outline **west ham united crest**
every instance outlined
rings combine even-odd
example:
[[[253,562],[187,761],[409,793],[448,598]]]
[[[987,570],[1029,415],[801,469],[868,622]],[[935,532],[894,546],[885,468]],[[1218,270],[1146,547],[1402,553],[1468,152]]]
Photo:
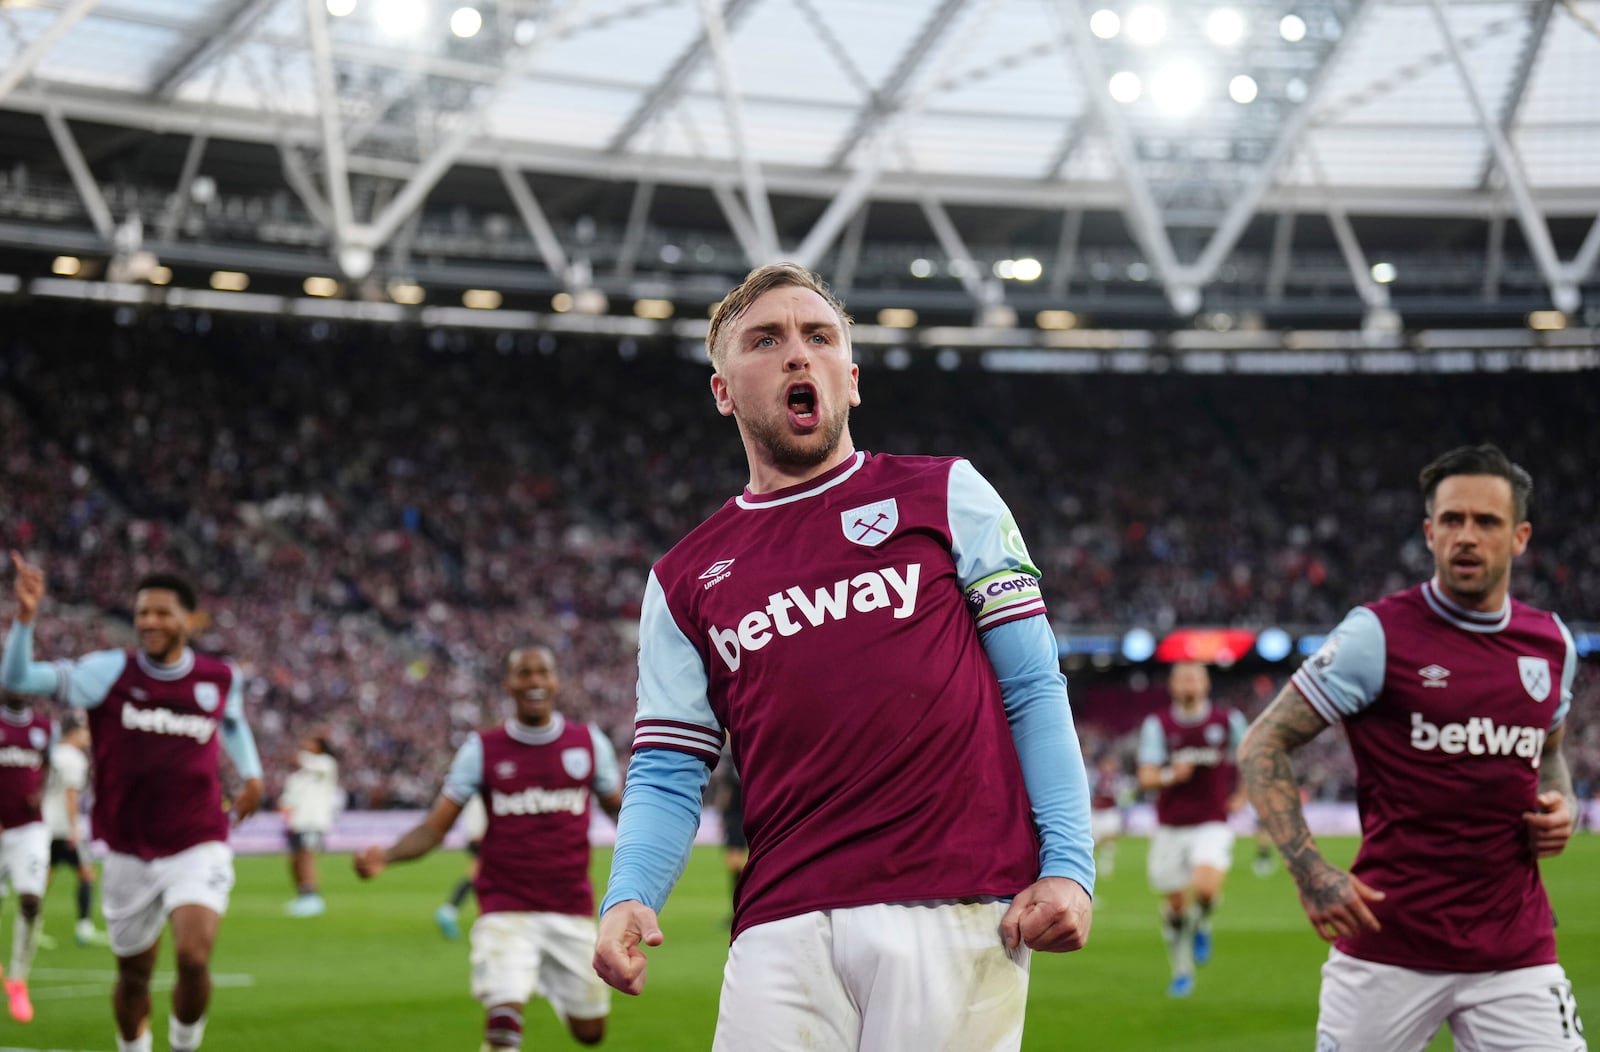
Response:
[[[203,712],[214,712],[220,703],[220,693],[217,684],[206,682],[199,682],[194,684],[193,690],[195,702]]]
[[[1552,685],[1550,669],[1548,660],[1541,657],[1518,656],[1518,670],[1522,684],[1529,695],[1537,702],[1542,702],[1549,696]]]
[[[884,500],[860,506],[841,512],[841,526],[845,537],[854,543],[869,547],[877,546],[889,537],[898,525],[898,511],[896,498]]]
[[[592,770],[592,763],[590,753],[582,748],[569,748],[563,750],[561,754],[561,760],[563,768],[570,777],[581,780],[586,779]]]

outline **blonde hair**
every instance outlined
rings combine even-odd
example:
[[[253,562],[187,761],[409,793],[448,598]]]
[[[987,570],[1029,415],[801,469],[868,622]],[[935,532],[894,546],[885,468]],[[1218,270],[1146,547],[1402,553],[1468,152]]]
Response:
[[[807,289],[819,295],[837,315],[843,328],[842,334],[848,345],[849,330],[852,320],[841,303],[819,276],[796,263],[782,262],[760,267],[754,270],[717,305],[712,317],[706,340],[708,354],[714,368],[719,369],[724,356],[719,347],[727,330],[763,294],[777,288],[792,287]]]

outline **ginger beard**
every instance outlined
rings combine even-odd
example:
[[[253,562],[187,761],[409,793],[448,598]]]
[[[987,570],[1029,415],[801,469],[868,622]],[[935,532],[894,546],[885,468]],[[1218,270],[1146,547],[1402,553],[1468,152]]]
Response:
[[[751,413],[735,402],[734,414],[743,432],[751,442],[765,449],[774,465],[787,469],[809,469],[827,462],[837,450],[846,426],[849,408],[847,404],[834,407],[822,405],[813,385],[812,412],[818,420],[812,429],[798,431],[789,418],[790,409],[787,405],[778,412]]]

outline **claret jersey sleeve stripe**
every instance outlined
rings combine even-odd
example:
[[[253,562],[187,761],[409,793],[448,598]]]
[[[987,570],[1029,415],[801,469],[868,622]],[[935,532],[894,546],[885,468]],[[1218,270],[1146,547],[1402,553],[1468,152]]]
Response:
[[[723,741],[723,731],[707,698],[706,653],[690,641],[669,607],[661,584],[654,569],[648,580],[641,610],[638,702],[634,748],[664,748],[687,752],[714,766]]]
[[[948,518],[957,576],[980,633],[1002,624],[1046,613],[1039,576],[1008,507],[990,483],[966,460],[958,460],[951,465],[948,490]]]
[[[1320,649],[1293,674],[1291,682],[1322,717],[1331,724],[1356,714],[1371,704],[1382,688],[1385,656],[1384,626],[1369,608],[1359,607],[1351,611],[1326,639]]]

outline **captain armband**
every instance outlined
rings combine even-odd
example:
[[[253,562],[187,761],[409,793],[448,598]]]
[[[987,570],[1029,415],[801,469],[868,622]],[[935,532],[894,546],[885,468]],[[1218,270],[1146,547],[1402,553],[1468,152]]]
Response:
[[[1045,611],[1040,582],[1037,576],[1024,570],[1006,570],[983,578],[968,586],[964,594],[967,605],[980,631],[999,623]]]

